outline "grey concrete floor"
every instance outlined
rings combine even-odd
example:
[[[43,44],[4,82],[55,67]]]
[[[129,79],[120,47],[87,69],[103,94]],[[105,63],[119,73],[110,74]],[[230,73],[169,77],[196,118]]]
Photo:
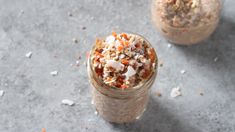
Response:
[[[235,132],[235,19],[234,0],[226,0],[220,24],[215,33],[206,41],[198,45],[186,47],[173,45],[168,49],[168,42],[158,34],[151,22],[150,15],[150,0],[42,0],[0,0],[0,89],[5,91],[4,96],[0,97],[0,132],[40,132],[42,128],[46,128],[47,132],[81,132],[85,131],[94,132],[120,132],[125,131],[138,132]],[[103,37],[113,30],[134,32],[143,35],[151,42],[158,52],[159,59],[164,62],[164,66],[159,69],[158,77],[151,91],[151,99],[147,110],[141,120],[131,124],[122,125],[109,123],[105,121],[100,117],[94,114],[95,109],[91,104],[91,96],[89,92],[89,85],[85,66],[84,64],[86,52],[91,48],[92,44],[97,36]],[[180,86],[182,90],[182,96],[177,98],[171,98],[170,93],[171,89],[176,86]],[[61,100],[65,98],[72,99],[76,103],[73,107],[61,105]],[[82,57],[80,61],[81,66],[69,66],[75,63],[79,55]],[[30,51],[34,52],[31,59],[25,57],[25,54]],[[58,69],[58,76],[51,76],[50,72]],[[72,42],[72,38],[78,38],[79,42],[76,44]],[[155,96],[157,91],[162,92],[162,97]],[[187,72],[184,74],[179,73],[183,68]],[[214,57],[218,57],[218,61],[214,62]],[[204,92],[203,96],[199,96],[199,92]],[[70,11],[72,16],[67,15]]]

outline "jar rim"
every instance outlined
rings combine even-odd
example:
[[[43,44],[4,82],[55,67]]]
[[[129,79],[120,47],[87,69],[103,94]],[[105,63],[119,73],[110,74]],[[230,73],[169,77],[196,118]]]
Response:
[[[152,71],[150,76],[146,79],[140,82],[136,86],[132,87],[129,87],[124,89],[112,86],[109,85],[103,82],[97,75],[98,74],[94,74],[95,80],[98,81],[99,81],[99,83],[112,90],[121,91],[129,91],[141,89],[143,85],[153,78],[154,77],[156,72],[157,72],[158,63],[158,59],[157,54],[154,47],[151,44],[146,38],[141,35],[135,33],[125,32],[126,33],[133,35],[135,35],[143,39],[144,39],[144,40],[149,46],[150,47],[154,49],[155,61],[155,66]],[[95,73],[94,68],[92,66],[92,60],[91,58],[93,57],[90,57],[93,52],[94,52],[95,46],[96,45],[93,45],[89,55],[88,62],[88,66],[92,73]]]

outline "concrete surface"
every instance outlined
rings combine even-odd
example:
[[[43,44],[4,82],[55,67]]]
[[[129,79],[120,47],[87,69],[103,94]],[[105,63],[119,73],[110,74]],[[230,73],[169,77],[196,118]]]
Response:
[[[227,0],[224,4],[224,8],[222,20],[217,30],[210,39],[198,45],[189,47],[177,46],[168,47],[168,42],[161,37],[159,35],[152,24],[150,18],[150,0],[42,0],[0,0],[0,89],[5,91],[4,97],[0,97],[0,132],[41,132],[42,128],[46,128],[47,132],[82,132],[86,131],[93,132],[120,132],[125,131],[138,132],[235,132],[235,21],[234,0]],[[92,44],[97,36],[102,36],[109,33],[114,29],[121,31],[130,31],[144,35],[154,46],[158,53],[160,59],[164,61],[164,66],[160,68],[157,80],[152,88],[151,99],[149,106],[142,119],[132,124],[127,124],[121,125],[108,123],[98,116],[94,115],[95,110],[90,103],[91,99],[85,66],[83,63],[85,60],[85,53],[91,48]],[[170,92],[172,88],[177,86],[181,86],[183,96],[174,99],[170,97]],[[75,106],[69,106],[61,105],[61,100],[67,98],[75,101]],[[81,65],[77,67],[69,65],[75,63],[79,55],[82,57],[80,61]],[[33,52],[31,59],[24,57],[29,51]],[[49,72],[58,70],[58,76],[51,76]],[[79,42],[75,45],[72,41],[73,38],[78,38]],[[162,97],[156,97],[156,91],[162,92]],[[183,69],[187,72],[183,75],[179,72]],[[214,57],[218,57],[218,61],[214,62]],[[202,96],[198,95],[201,91],[205,94]],[[67,15],[70,11],[72,16]]]

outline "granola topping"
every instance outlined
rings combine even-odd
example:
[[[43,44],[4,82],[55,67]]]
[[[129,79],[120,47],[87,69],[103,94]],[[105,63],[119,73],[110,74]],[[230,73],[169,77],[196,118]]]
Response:
[[[142,81],[148,79],[153,72],[155,68],[156,55],[154,49],[148,45],[146,41],[141,37],[137,35],[130,34],[124,33],[117,34],[114,32],[109,36],[104,39],[97,39],[94,51],[91,54],[92,65],[95,72],[102,81],[106,84],[110,86],[124,89],[138,85]]]

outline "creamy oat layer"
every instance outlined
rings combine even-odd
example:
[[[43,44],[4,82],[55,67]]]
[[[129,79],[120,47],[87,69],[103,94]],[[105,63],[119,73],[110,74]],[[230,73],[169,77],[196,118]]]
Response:
[[[155,68],[155,60],[156,56],[153,48],[149,46],[145,40],[141,37],[137,35],[129,34],[125,33],[117,34],[114,32],[109,36],[104,39],[97,39],[96,41],[95,48],[91,54],[92,64],[95,72],[100,78],[104,83],[110,86],[124,89],[138,85],[140,82],[149,78]]]

